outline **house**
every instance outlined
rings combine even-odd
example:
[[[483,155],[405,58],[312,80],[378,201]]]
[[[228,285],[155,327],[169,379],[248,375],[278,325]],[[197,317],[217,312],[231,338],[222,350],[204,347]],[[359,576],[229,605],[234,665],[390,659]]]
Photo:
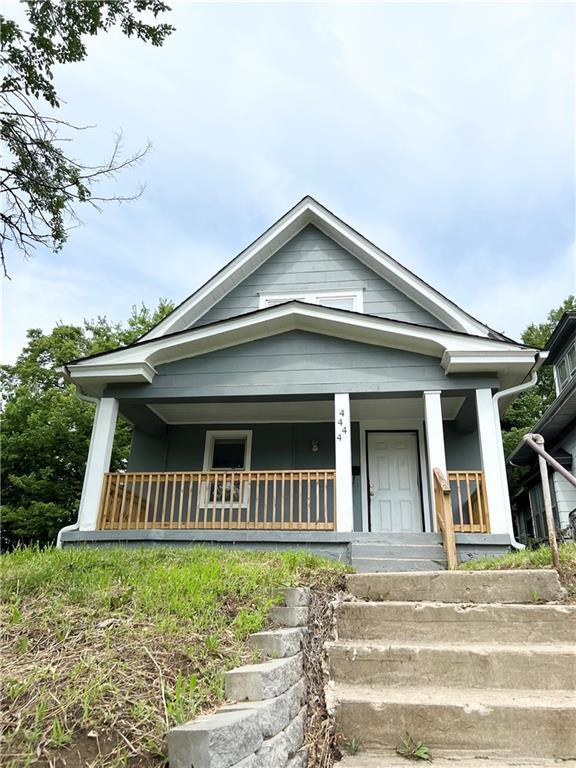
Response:
[[[454,526],[462,555],[509,547],[513,534],[499,417],[518,391],[532,385],[544,357],[478,321],[310,197],[305,197],[134,345],[67,363],[64,371],[82,395],[97,399],[97,406],[77,526],[61,533],[63,545],[81,542],[242,542],[247,546],[305,546],[333,556],[349,557],[352,545],[416,543],[422,545],[438,543],[436,498],[441,477],[450,484]],[[111,447],[118,413],[135,425],[127,473],[109,473]]]
[[[576,311],[569,311],[562,316],[545,347],[548,354],[545,364],[553,367],[556,398],[531,431],[541,435],[545,441],[545,450],[572,474],[576,476]],[[518,539],[524,543],[547,539],[548,532],[537,456],[528,445],[521,443],[508,458],[512,465],[527,467],[528,471],[521,489],[515,496],[514,524]],[[576,489],[558,472],[549,470],[549,478],[553,512],[557,528],[561,530],[569,528],[576,531]]]

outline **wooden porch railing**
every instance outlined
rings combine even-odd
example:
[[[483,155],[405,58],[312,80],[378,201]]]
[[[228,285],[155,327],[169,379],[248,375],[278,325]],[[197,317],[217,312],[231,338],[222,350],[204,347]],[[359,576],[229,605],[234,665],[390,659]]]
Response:
[[[450,484],[444,473],[438,468],[434,468],[433,472],[434,476],[434,491],[435,509],[438,528],[442,534],[444,547],[447,559],[447,565],[449,570],[455,570],[458,564],[456,547],[451,498],[451,489]]]
[[[139,473],[107,473],[104,477],[97,528],[101,530],[155,529],[229,529],[290,530],[335,530],[335,469],[326,470]]]
[[[448,471],[448,481],[450,485],[454,528],[455,532],[490,533],[490,523],[484,476],[482,471]]]

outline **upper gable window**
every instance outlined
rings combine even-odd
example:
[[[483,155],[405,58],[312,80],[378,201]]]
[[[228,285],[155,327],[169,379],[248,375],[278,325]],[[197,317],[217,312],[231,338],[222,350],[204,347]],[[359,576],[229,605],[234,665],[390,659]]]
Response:
[[[560,360],[555,366],[557,393],[559,394],[560,392],[576,374],[576,339],[570,345]]]
[[[261,294],[259,305],[260,309],[295,300],[322,306],[358,312],[363,312],[363,296],[362,291],[343,292],[336,291],[334,292],[296,293],[276,294]]]

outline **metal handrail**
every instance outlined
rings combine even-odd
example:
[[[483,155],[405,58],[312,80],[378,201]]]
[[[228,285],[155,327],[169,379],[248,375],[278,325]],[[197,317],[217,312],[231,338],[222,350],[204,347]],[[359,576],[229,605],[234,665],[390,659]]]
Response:
[[[569,472],[563,467],[549,454],[544,449],[544,439],[541,434],[529,433],[524,436],[523,441],[537,453],[538,457],[544,503],[545,512],[548,530],[548,537],[551,551],[552,561],[555,569],[559,571],[560,565],[556,532],[552,509],[552,504],[548,474],[547,464],[549,464],[565,478],[569,482],[576,488],[576,477]]]

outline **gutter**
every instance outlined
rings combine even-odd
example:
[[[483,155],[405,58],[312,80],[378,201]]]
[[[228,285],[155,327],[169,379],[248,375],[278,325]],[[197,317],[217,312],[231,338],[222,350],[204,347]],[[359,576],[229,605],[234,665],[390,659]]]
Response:
[[[529,381],[523,383],[497,392],[493,397],[494,418],[499,429],[501,429],[500,424],[499,401],[504,397],[512,395],[516,395],[535,386],[538,380],[538,371],[546,358],[548,353],[537,352],[535,356],[535,361],[530,371],[530,377]],[[511,509],[507,479],[505,468],[506,462],[502,438],[499,442],[502,497],[507,508],[510,525],[510,530],[509,530],[512,548],[520,550],[526,547],[515,539],[513,530]]]
[[[75,523],[65,526],[59,530],[57,535],[56,546],[57,549],[61,549],[62,547],[61,537],[64,532],[79,530],[79,517]],[[99,399],[81,394],[77,388],[77,395],[79,399],[85,402],[89,402],[95,404],[97,408],[99,403]],[[86,474],[83,481],[86,482]],[[66,366],[63,367],[68,371],[67,370]]]

